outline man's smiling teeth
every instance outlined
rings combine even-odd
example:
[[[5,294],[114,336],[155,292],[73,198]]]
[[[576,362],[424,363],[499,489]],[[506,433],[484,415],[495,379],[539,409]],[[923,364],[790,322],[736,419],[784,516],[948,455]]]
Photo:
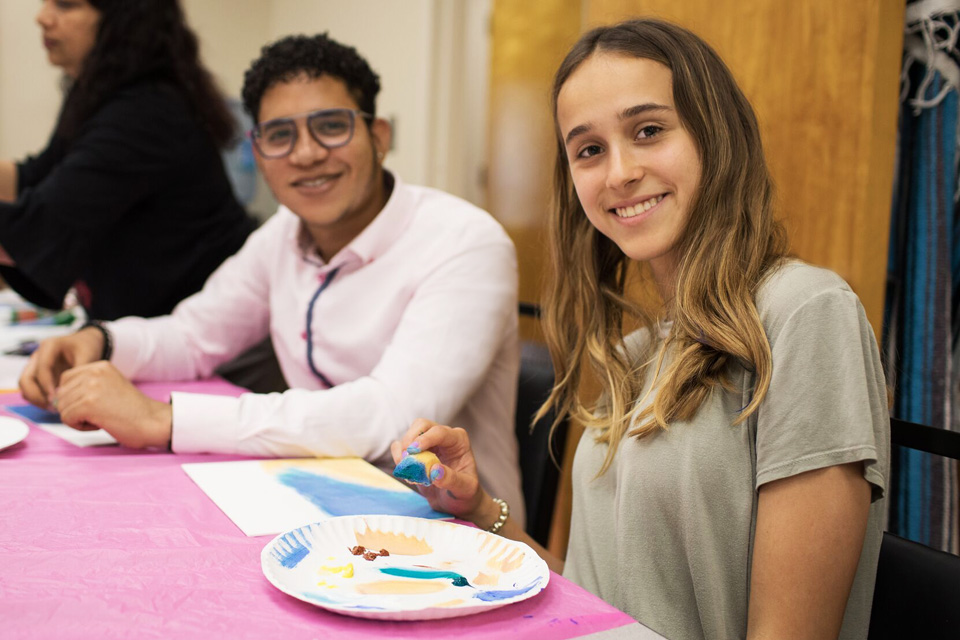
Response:
[[[657,204],[663,199],[664,195],[658,195],[648,200],[629,207],[619,208],[614,209],[616,213],[619,217],[626,218],[633,217],[648,210]]]
[[[296,182],[296,186],[313,187],[317,187],[322,185],[329,181],[332,177],[327,176],[306,180],[300,180]]]

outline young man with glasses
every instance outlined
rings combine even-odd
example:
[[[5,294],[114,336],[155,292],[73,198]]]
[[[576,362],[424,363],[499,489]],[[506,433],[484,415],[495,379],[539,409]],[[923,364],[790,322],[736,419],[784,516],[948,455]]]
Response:
[[[24,397],[38,406],[58,408],[66,425],[102,427],[128,447],[169,447],[178,452],[217,452],[275,456],[354,455],[387,465],[392,462],[388,448],[418,416],[466,426],[486,477],[481,479],[489,493],[505,498],[522,518],[522,502],[513,422],[518,364],[516,262],[513,246],[505,232],[486,212],[445,193],[406,184],[381,166],[391,138],[390,123],[375,116],[379,79],[357,52],[322,35],[289,37],[265,47],[244,78],[243,103],[256,124],[251,133],[258,166],[282,206],[209,280],[202,291],[179,305],[171,315],[152,319],[130,318],[86,328],[70,336],[43,342],[20,378]],[[176,393],[167,404],[143,396],[128,380],[182,380],[209,376],[215,367],[270,335],[290,391],[280,394],[246,394],[238,398]]]

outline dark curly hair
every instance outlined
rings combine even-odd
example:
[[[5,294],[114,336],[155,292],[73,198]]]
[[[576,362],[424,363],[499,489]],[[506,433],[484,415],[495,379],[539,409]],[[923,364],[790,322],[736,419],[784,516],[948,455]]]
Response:
[[[366,60],[352,47],[340,44],[324,33],[312,36],[300,35],[288,36],[262,48],[260,57],[252,62],[251,66],[245,73],[242,94],[244,107],[255,123],[259,121],[260,103],[265,92],[275,84],[289,81],[302,74],[312,78],[328,75],[342,80],[361,110],[372,116],[376,116],[376,97],[380,89],[379,77],[371,68]]]
[[[148,77],[171,83],[185,99],[189,107],[218,146],[225,147],[235,140],[236,124],[211,75],[200,63],[198,39],[187,24],[178,0],[88,0],[101,14],[96,41],[67,93],[57,127],[57,133],[69,140],[76,134],[80,126],[116,91],[124,86]]]

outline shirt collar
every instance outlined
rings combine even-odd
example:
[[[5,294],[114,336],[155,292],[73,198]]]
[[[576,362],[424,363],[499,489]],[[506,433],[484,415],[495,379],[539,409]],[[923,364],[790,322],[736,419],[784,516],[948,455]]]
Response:
[[[413,203],[414,195],[401,179],[385,170],[384,175],[385,186],[389,189],[392,184],[391,194],[385,206],[360,234],[334,256],[328,265],[321,259],[315,249],[311,236],[302,221],[298,227],[297,241],[302,257],[309,262],[324,266],[334,267],[356,262],[363,264],[371,262],[385,253],[405,230],[412,219],[414,211]]]

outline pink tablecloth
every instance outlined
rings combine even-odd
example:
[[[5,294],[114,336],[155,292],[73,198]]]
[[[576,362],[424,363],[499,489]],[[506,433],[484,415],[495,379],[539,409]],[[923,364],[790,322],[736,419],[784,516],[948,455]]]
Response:
[[[120,447],[78,448],[32,426],[27,440],[0,454],[0,638],[285,638],[446,637],[560,639],[616,628],[634,620],[554,573],[546,590],[530,600],[473,616],[438,621],[395,623],[355,619],[337,615],[288,597],[271,586],[261,573],[259,554],[270,537],[248,538],[193,484],[179,466],[186,462],[225,460],[236,457],[134,452]],[[230,394],[240,391],[222,382],[179,384],[177,389]],[[170,392],[169,385],[143,386],[155,398]],[[0,405],[18,404],[17,396],[0,396]]]

